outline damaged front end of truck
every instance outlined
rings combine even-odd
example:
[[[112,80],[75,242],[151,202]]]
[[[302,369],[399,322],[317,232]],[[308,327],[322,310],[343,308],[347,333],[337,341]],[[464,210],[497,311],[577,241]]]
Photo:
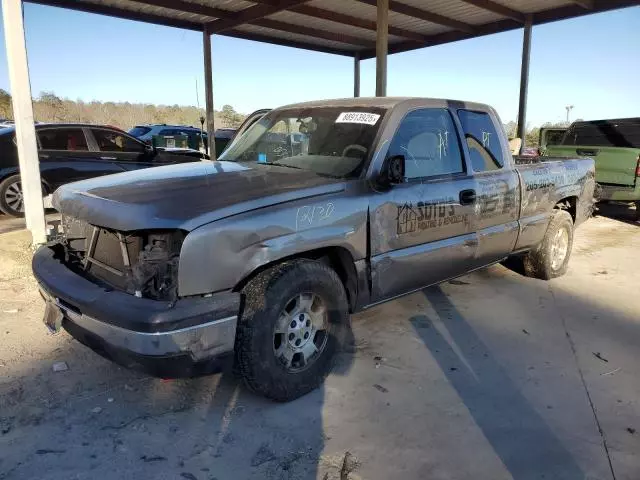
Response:
[[[63,215],[61,222],[61,230],[56,239],[58,253],[63,255],[63,262],[72,270],[90,280],[106,287],[122,291],[137,297],[174,302],[178,299],[178,268],[180,251],[186,232],[179,230],[149,230],[122,232],[97,226]]]

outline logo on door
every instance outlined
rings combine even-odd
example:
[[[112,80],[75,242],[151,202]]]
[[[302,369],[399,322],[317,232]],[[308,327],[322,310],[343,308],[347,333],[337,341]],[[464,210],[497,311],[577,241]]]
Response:
[[[412,203],[406,203],[398,207],[397,224],[397,235],[414,232],[417,230],[418,217],[418,213],[413,207]]]

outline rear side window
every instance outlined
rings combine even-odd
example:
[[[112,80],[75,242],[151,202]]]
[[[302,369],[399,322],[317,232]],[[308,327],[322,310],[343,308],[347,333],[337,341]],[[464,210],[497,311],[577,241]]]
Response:
[[[171,129],[164,129],[160,131],[159,130],[158,135],[162,136],[166,136],[175,135],[175,130]]]
[[[98,145],[100,151],[107,152],[131,152],[140,153],[144,150],[142,144],[126,135],[115,131],[107,130],[92,129],[92,132]]]
[[[152,128],[148,127],[141,126],[137,126],[129,130],[129,134],[134,135],[132,136],[138,137],[142,136],[150,132]]]
[[[565,145],[588,146],[614,147],[631,148],[640,148],[640,120],[636,121],[630,121],[607,121],[585,122],[575,123],[571,125],[564,138],[562,144]]]
[[[460,120],[470,155],[473,170],[476,172],[488,171],[501,169],[504,164],[503,152],[499,135],[493,122],[490,115],[485,112],[481,112],[466,110],[458,110],[458,116]]]
[[[48,150],[73,151],[87,151],[88,149],[87,142],[83,130],[80,128],[57,128],[37,131],[41,149]]]
[[[405,175],[407,179],[429,177],[463,172],[463,162],[455,127],[449,111],[445,109],[422,109],[410,112],[404,118],[400,124],[391,143],[387,156],[403,155],[405,159]]]

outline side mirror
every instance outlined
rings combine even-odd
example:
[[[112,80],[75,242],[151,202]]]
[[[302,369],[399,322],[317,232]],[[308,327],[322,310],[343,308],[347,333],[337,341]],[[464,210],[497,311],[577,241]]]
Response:
[[[156,152],[156,150],[154,146],[150,144],[145,143],[144,148],[144,153],[147,155],[154,155]]]
[[[388,187],[403,183],[405,178],[405,159],[403,155],[394,155],[396,156],[387,157],[384,162],[380,173],[379,182],[384,186]]]

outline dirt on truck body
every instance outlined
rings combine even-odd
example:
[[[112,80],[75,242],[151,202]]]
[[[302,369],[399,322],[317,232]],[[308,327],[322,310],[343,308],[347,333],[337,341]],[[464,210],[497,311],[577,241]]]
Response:
[[[486,105],[448,100],[404,98],[361,98],[296,104],[271,111],[234,140],[217,162],[170,166],[94,179],[64,186],[54,194],[54,204],[63,216],[61,237],[36,253],[32,265],[47,305],[44,322],[53,330],[64,329],[86,344],[121,363],[143,365],[147,368],[195,365],[221,366],[225,360],[234,361],[248,388],[277,400],[291,400],[317,387],[326,376],[348,328],[350,313],[461,275],[512,256],[521,256],[526,274],[546,280],[564,274],[569,260],[575,227],[588,218],[593,204],[594,166],[592,159],[538,159],[516,166],[496,112]]]

